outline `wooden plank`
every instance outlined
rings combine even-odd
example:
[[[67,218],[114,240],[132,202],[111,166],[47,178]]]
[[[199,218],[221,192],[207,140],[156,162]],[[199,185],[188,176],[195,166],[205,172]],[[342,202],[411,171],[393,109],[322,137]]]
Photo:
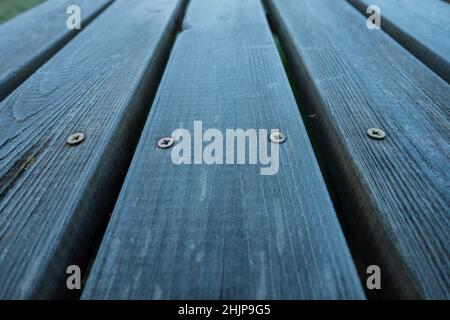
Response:
[[[66,25],[66,21],[69,16],[66,12],[67,8],[71,5],[77,5],[81,8],[82,28],[83,28],[112,2],[111,0],[50,0],[1,25],[0,30],[0,101],[2,100],[23,82],[27,78],[54,55],[61,48],[77,34],[79,30],[69,30]]]
[[[365,14],[369,5],[376,5],[380,7],[382,19],[381,27],[395,39],[450,84],[450,5],[448,1],[436,0],[348,0],[358,9]]]
[[[182,12],[184,1],[172,0],[117,0],[106,11],[0,104],[0,298],[60,298],[71,294],[66,287],[66,268],[70,265],[79,265],[86,273],[87,254],[95,239],[95,232],[111,212],[145,119],[152,95],[156,90],[176,29],[176,21]],[[72,147],[66,144],[67,137],[74,132],[82,132],[87,136],[83,143]]]
[[[449,215],[450,196],[448,183],[450,179],[449,160],[449,114],[450,86],[384,33],[367,29],[364,18],[346,2],[330,0],[317,1],[267,0],[268,9],[281,40],[305,103],[336,188],[358,243],[367,253],[368,263],[381,266],[383,277],[382,294],[405,298],[450,298],[449,254],[450,250]],[[371,140],[366,133],[369,128],[381,128],[388,134],[384,140]]]
[[[114,212],[82,297],[86,299],[235,299],[364,298],[363,291],[300,116],[261,5],[258,0],[193,0],[190,4],[184,23],[184,30],[177,38],[174,49]],[[158,149],[154,144],[160,137],[170,135],[175,129],[184,128],[193,133],[194,121],[202,121],[203,129],[214,128],[225,134],[225,129],[282,129],[289,138],[281,147],[278,174],[262,176],[257,165],[208,165],[204,163],[193,165],[175,165],[171,159],[171,151]],[[262,142],[267,144],[267,135],[263,135]]]

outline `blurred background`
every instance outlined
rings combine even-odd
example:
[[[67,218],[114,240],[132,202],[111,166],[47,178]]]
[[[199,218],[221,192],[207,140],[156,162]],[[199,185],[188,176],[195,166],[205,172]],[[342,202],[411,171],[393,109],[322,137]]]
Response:
[[[8,20],[29,9],[45,1],[46,0],[0,0],[0,24]]]

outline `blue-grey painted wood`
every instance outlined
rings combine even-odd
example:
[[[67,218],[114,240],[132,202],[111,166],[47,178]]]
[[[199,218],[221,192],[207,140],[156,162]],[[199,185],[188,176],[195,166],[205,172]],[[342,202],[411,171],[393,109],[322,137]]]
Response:
[[[70,294],[66,287],[66,268],[71,264],[79,265],[86,275],[87,254],[100,223],[109,216],[127,169],[147,114],[151,96],[155,92],[176,31],[176,25],[185,3],[179,0],[117,0],[100,16],[0,104],[0,298],[61,298]],[[67,137],[74,132],[83,132],[86,136],[84,143],[71,147],[66,144]]]
[[[441,0],[348,0],[365,15],[369,5],[376,5],[380,7],[382,19],[381,27],[395,39],[449,83],[450,83],[450,3]]]
[[[240,299],[363,298],[364,294],[346,243],[309,141],[261,5],[259,0],[192,0],[184,22],[184,29],[179,35],[128,174],[82,297],[86,299]],[[279,173],[271,176],[261,176],[257,165],[174,165],[171,159],[171,151],[156,148],[158,138],[170,135],[177,127],[192,130],[194,121],[202,121],[204,129],[215,128],[224,132],[228,128],[282,129],[289,138],[281,147]]]
[[[69,16],[66,11],[69,5],[77,5],[81,8],[82,28],[86,27],[91,21],[111,3],[111,0],[50,0],[5,23],[0,26],[0,102],[16,88],[28,77],[47,61],[62,47],[76,35],[79,30],[69,30],[66,25],[66,21]]]
[[[450,298],[450,231],[449,153],[450,129],[449,114],[450,86],[385,33],[366,29],[365,20],[348,2],[329,0],[267,0],[269,13],[280,38],[307,108],[311,121],[326,157],[326,163],[354,233],[362,249],[367,251],[368,263],[380,265],[384,278],[382,287],[385,294],[406,298]],[[365,132],[372,127],[383,129],[387,135],[384,140],[371,140]]]

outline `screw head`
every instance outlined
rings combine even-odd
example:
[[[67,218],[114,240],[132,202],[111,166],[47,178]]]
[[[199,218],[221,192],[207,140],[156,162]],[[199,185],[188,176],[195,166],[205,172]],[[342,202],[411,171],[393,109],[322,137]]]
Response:
[[[367,134],[370,138],[378,140],[381,140],[385,138],[386,136],[385,132],[383,130],[376,128],[371,128],[367,130]]]
[[[173,138],[169,137],[162,137],[164,138],[159,139],[157,143],[157,146],[162,149],[166,149],[172,147],[174,143],[175,142]]]
[[[272,132],[269,136],[269,140],[273,143],[280,144],[284,143],[287,139],[286,135],[284,133],[280,132]]]
[[[71,145],[75,145],[79,144],[85,140],[85,135],[82,133],[78,132],[78,133],[71,134],[67,139],[67,144]]]

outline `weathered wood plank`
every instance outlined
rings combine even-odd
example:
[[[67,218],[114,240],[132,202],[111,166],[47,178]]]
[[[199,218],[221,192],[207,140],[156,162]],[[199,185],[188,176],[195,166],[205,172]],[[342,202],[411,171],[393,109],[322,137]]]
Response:
[[[66,267],[73,264],[85,268],[88,251],[100,222],[106,219],[111,211],[122,182],[147,113],[152,94],[156,90],[176,29],[176,20],[182,12],[184,1],[174,0],[117,0],[106,11],[0,104],[0,298],[60,298],[69,294],[66,285]],[[86,135],[86,141],[71,148],[65,142],[69,134],[81,131]]]
[[[184,24],[184,31],[179,35],[137,150],[83,294],[84,299],[230,299],[364,298],[363,292],[343,235],[301,119],[260,2],[256,0],[193,0],[190,5]],[[176,128],[184,128],[192,132],[195,121],[202,121],[204,130],[214,127],[225,134],[226,129],[282,129],[289,138],[281,147],[279,173],[269,176],[260,176],[260,167],[253,165],[175,165],[171,159],[171,151],[158,149],[155,144],[159,137],[170,135]],[[267,134],[261,141],[267,143]]]
[[[382,16],[382,22],[381,27],[395,39],[450,84],[450,2],[438,0],[349,0],[353,5],[365,14],[369,5],[376,5],[380,7]]]
[[[81,8],[82,28],[83,28],[112,2],[112,0],[50,0],[1,25],[0,30],[0,102],[16,88],[28,77],[77,34],[79,30],[69,30],[66,25],[66,21],[68,17],[66,11],[69,5],[77,5]]]
[[[361,248],[367,250],[370,264],[380,265],[385,280],[382,286],[384,293],[407,298],[449,298],[450,290],[449,185],[450,178],[449,161],[449,114],[450,86],[383,32],[366,29],[365,20],[351,5],[343,1],[325,0],[272,0],[267,1],[269,12],[279,35],[303,97],[311,115],[310,119],[325,155],[328,167]],[[388,134],[384,140],[371,140],[365,132],[372,127],[383,129]]]

